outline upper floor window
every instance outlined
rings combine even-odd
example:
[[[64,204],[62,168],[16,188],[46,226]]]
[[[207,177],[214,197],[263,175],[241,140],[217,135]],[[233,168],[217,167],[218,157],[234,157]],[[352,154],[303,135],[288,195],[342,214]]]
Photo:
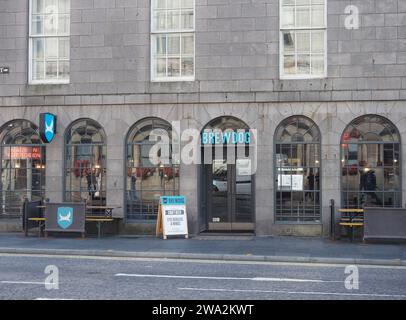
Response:
[[[152,0],[151,19],[151,77],[152,81],[193,81],[195,74],[195,45],[194,0]]]
[[[30,0],[30,16],[29,39],[29,82],[33,84],[42,83],[69,83],[70,33],[70,0]]]
[[[322,78],[327,76],[326,55],[326,27],[327,23],[326,6],[326,0],[280,0],[280,64],[280,77],[283,79]]]

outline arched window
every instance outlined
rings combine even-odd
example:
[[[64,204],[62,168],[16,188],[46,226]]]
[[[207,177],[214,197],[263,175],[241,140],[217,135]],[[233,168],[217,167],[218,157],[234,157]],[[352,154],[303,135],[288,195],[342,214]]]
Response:
[[[301,223],[312,222],[320,222],[321,217],[320,198],[320,188],[321,176],[320,167],[321,155],[320,132],[316,124],[311,120],[303,116],[294,116],[284,120],[277,128],[275,136],[275,151],[274,161],[276,169],[275,176],[275,203],[276,221]]]
[[[126,199],[126,215],[128,220],[156,220],[160,196],[167,195],[179,195],[179,166],[172,161],[172,128],[170,124],[164,120],[157,118],[146,118],[135,124],[129,131],[126,141]],[[159,147],[153,147],[159,142]]]
[[[88,205],[99,206],[106,205],[106,136],[104,130],[96,121],[89,119],[80,119],[71,124],[66,131],[65,136],[65,201],[79,202],[84,200]]]
[[[365,206],[392,207],[397,207],[401,206],[400,168],[401,161],[400,154],[400,136],[396,127],[387,119],[377,115],[365,115],[354,120],[344,131],[341,138],[341,165],[342,171],[341,176],[342,206],[348,208],[361,208]]]
[[[45,195],[45,163],[46,159],[45,148],[39,135],[37,127],[29,121],[25,120],[14,120],[4,125],[0,132],[0,140],[1,146],[0,155],[2,180],[0,186],[1,190],[0,209],[0,218],[16,218],[21,216],[21,205],[25,198],[34,201],[42,199]]]

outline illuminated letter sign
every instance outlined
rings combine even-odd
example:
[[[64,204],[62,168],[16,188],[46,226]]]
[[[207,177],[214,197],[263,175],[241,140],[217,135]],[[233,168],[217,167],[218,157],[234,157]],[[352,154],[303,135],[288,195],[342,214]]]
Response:
[[[217,144],[215,145],[224,144],[251,144],[251,132],[243,130],[233,131],[226,131],[208,130],[203,132],[202,131],[201,140],[203,145],[210,144]]]

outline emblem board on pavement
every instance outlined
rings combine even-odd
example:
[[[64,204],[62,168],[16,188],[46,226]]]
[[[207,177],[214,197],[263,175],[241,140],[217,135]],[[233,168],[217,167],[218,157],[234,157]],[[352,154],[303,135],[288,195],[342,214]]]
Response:
[[[156,235],[159,236],[162,234],[164,239],[167,239],[167,236],[184,236],[188,238],[187,212],[186,209],[186,198],[183,196],[164,196],[160,198],[156,230]]]

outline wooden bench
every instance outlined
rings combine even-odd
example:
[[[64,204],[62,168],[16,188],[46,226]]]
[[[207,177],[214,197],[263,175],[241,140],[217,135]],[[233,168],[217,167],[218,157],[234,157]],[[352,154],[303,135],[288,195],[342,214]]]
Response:
[[[38,224],[38,237],[41,237],[41,232],[43,227],[45,227],[45,224],[46,218],[28,218],[29,221],[37,222]],[[26,230],[25,233],[26,237],[28,233],[28,230]]]
[[[340,219],[339,223],[340,227],[348,227],[350,230],[350,239],[352,243],[354,239],[354,228],[363,227],[364,225],[364,210],[362,209],[339,209],[338,211],[343,214]]]
[[[113,222],[116,218],[112,218],[100,216],[87,216],[85,220],[87,222],[96,222],[98,234],[98,238],[100,238],[102,234],[102,224],[104,223]],[[38,223],[38,237],[41,237],[41,232],[43,227],[45,226],[46,218],[29,218],[28,221],[33,221]],[[27,236],[27,231],[26,234]]]
[[[102,224],[115,221],[114,220],[114,218],[99,216],[90,216],[86,217],[86,222],[96,222],[98,234],[98,238],[100,238],[102,233]]]

